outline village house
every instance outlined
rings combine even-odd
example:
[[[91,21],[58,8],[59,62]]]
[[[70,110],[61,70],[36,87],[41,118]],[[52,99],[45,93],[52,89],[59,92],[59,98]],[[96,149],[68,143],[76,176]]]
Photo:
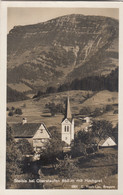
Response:
[[[22,122],[23,123],[18,123],[13,125],[14,135],[15,140],[16,142],[20,139],[25,139],[32,145],[35,152],[37,152],[41,150],[43,148],[44,148],[45,143],[51,138],[51,134],[50,133],[46,127],[44,123],[29,123],[28,124],[27,119],[24,118]]]
[[[82,130],[87,132],[91,130],[92,124],[91,118],[89,117],[84,117],[86,118],[82,119],[82,123],[81,128]]]
[[[98,145],[100,148],[104,147],[102,148],[107,147],[113,147],[117,145],[114,140],[113,138],[109,137],[106,138],[101,140],[98,144]]]

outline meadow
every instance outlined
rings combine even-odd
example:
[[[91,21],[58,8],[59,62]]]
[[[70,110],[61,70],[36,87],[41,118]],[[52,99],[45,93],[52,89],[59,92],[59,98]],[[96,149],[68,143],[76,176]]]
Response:
[[[112,110],[105,113],[101,113],[103,114],[94,118],[97,120],[106,120],[110,121],[115,127],[118,121],[118,114],[114,114],[114,110],[118,110],[118,93],[116,92],[103,91],[97,92],[88,91],[76,90],[78,91],[62,92],[58,93],[50,94],[45,97],[41,97],[40,99],[31,99],[22,101],[14,102],[9,102],[7,105],[8,108],[11,109],[11,107],[17,108],[21,108],[22,110],[22,115],[18,115],[8,116],[9,111],[7,111],[7,122],[10,123],[16,123],[21,122],[23,117],[27,118],[28,123],[34,123],[43,122],[45,123],[47,127],[52,126],[56,126],[60,129],[61,122],[64,116],[60,113],[58,113],[54,116],[51,116],[51,114],[45,107],[46,104],[50,103],[61,104],[65,107],[65,101],[68,95],[69,95],[72,114],[74,115],[75,120],[80,121],[80,110],[84,108],[85,107],[89,107],[92,113],[96,108],[97,108],[101,109],[107,105],[112,105],[113,109]]]

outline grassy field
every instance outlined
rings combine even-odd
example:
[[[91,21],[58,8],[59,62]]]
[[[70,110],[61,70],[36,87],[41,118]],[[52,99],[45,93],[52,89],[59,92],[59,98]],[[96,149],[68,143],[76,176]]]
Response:
[[[61,114],[56,114],[55,116],[51,116],[51,114],[47,112],[45,108],[45,104],[52,102],[56,104],[60,103],[64,105],[65,105],[64,101],[65,101],[68,94],[68,92],[59,92],[61,93],[50,94],[46,97],[43,97],[38,100],[35,100],[31,99],[23,101],[13,102],[9,102],[7,106],[10,110],[12,106],[16,108],[21,108],[23,113],[22,115],[18,115],[8,116],[8,110],[7,113],[7,122],[10,123],[16,123],[21,122],[23,117],[26,117],[28,122],[36,123],[40,122],[44,122],[45,123],[47,127],[52,126],[57,126],[59,129],[61,124],[62,118],[65,117]],[[84,107],[89,107],[92,111],[96,108],[101,108],[109,104],[113,105],[114,104],[118,104],[118,96],[116,92],[103,91],[96,93],[97,92],[88,91],[84,91],[78,90],[76,91],[70,91],[69,94],[72,113],[73,114],[79,114],[80,110]],[[103,120],[101,119],[107,120],[113,123],[114,127],[117,124],[118,120],[118,114],[113,114],[114,109],[111,111],[106,113],[100,116],[96,117],[97,120]]]
[[[7,85],[10,87],[10,88],[19,92],[26,92],[32,90],[32,89],[23,83],[19,82],[21,83],[13,83],[15,84],[11,83]]]

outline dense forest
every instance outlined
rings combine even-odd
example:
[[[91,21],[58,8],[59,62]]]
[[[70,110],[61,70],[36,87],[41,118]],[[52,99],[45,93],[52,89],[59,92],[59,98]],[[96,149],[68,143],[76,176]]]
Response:
[[[7,86],[7,102],[19,101],[28,99],[28,98],[25,94],[12,89],[11,88]]]
[[[47,87],[46,92],[39,90],[36,95],[33,96],[33,98],[41,97],[42,96],[47,94],[61,92],[71,90],[89,90],[96,91],[105,90],[114,91],[118,91],[118,68],[117,68],[114,70],[107,76],[101,75],[103,76],[95,76],[87,77],[80,79],[76,79],[71,82],[68,82],[61,85],[57,88],[53,87],[54,86]],[[19,92],[18,92],[15,90],[14,90],[7,86],[7,102],[18,101],[25,100],[29,98],[23,93]]]
[[[61,85],[58,89],[58,91],[64,91],[68,89],[71,90],[89,90],[96,91],[105,90],[114,91],[118,91],[118,68],[114,70],[106,77],[107,76],[96,76],[86,77],[82,79],[77,79],[73,80],[69,85],[69,83]]]
[[[36,98],[41,96],[45,94],[60,92],[71,90],[87,90],[98,91],[102,90],[117,91],[118,93],[118,68],[117,68],[111,72],[108,76],[96,76],[86,77],[82,79],[76,79],[74,80],[70,83],[65,83],[61,85],[57,88],[51,86],[47,88],[46,92],[44,93],[40,91],[38,91],[38,93],[32,98]]]

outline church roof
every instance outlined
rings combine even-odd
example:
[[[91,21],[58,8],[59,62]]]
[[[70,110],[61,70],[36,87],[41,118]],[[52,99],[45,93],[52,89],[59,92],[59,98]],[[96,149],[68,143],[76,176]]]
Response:
[[[64,117],[62,121],[62,122],[66,119],[70,120],[68,121],[72,123],[73,118],[68,118]]]
[[[71,109],[70,108],[70,103],[69,98],[68,96],[67,101],[66,109],[65,118],[67,118],[68,120],[71,119],[72,119]]]
[[[73,119],[71,112],[70,106],[69,95],[66,100],[66,106],[65,115],[62,121],[62,122],[66,119],[68,119],[71,123]]]

